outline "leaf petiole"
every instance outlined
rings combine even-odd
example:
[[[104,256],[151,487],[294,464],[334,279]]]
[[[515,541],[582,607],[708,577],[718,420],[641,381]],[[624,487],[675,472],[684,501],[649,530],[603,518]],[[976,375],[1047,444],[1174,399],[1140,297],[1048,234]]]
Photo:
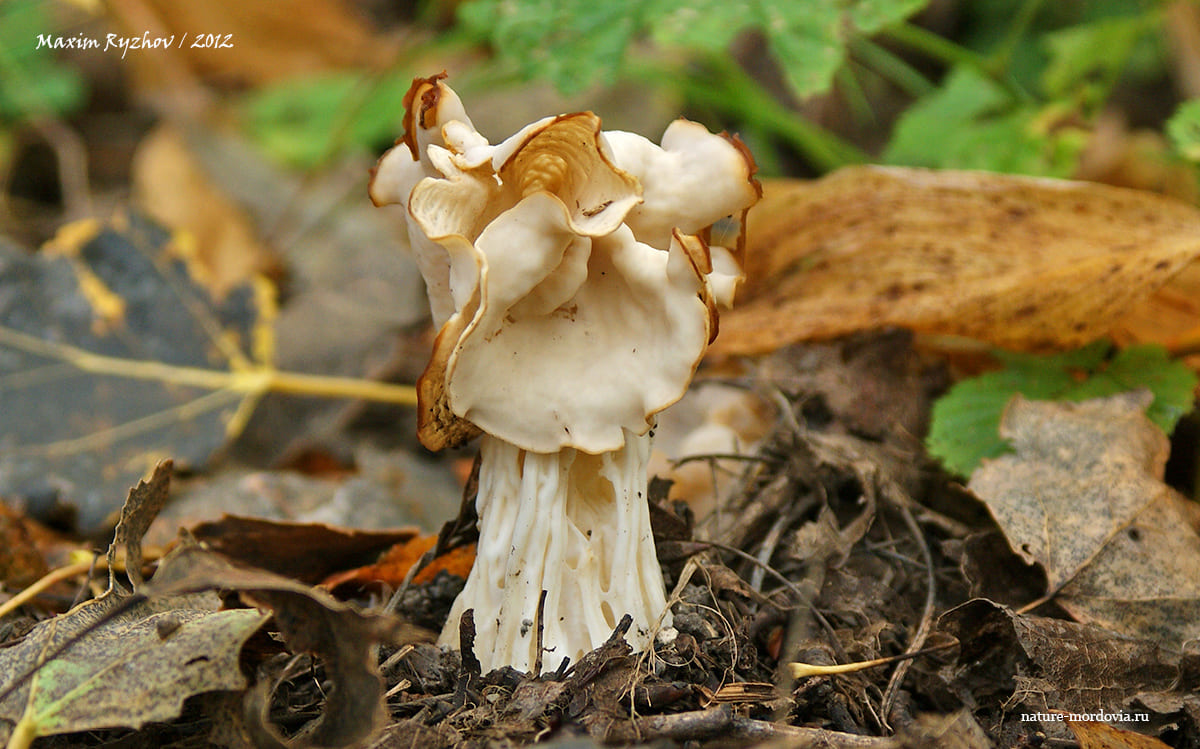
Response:
[[[351,378],[279,371],[264,363],[226,371],[174,365],[156,361],[132,360],[96,354],[68,344],[47,341],[0,325],[0,344],[70,364],[83,371],[122,377],[151,380],[212,390],[223,390],[251,394],[273,392],[331,398],[353,398],[406,405],[416,405],[416,390],[411,386]]]

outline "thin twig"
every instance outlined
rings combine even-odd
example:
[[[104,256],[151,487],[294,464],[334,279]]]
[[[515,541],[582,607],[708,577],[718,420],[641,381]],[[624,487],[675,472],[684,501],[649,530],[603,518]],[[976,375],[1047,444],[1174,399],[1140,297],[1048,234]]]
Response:
[[[727,460],[768,463],[777,463],[778,459],[752,454],[726,453],[706,453],[687,456],[671,461],[672,467],[677,468],[688,463],[702,461]]]
[[[798,662],[788,663],[789,671],[794,678],[835,675],[854,673],[872,668],[911,660],[920,656],[956,647],[960,644],[956,641],[891,656],[864,661],[833,665],[821,665]]]
[[[401,584],[391,595],[384,608],[385,613],[397,613],[403,597],[417,574],[436,558],[436,549],[429,549],[413,564],[409,568]]]
[[[792,521],[792,513],[786,511],[779,514],[764,538],[757,558],[759,563],[752,571],[748,583],[752,589],[761,592],[762,586],[766,573],[765,569],[769,564],[785,527]]]
[[[788,739],[782,744],[791,746],[836,747],[843,749],[889,749],[895,746],[895,740],[889,737],[865,736],[817,728],[796,726],[753,719],[734,714],[731,719],[726,738],[751,739],[757,741],[765,741],[769,739]]]
[[[99,560],[87,559],[64,566],[51,571],[15,595],[11,599],[0,605],[0,619],[11,613],[21,606],[35,598],[46,589],[59,582],[89,572],[95,564],[97,569],[106,569],[107,565],[103,558]]]
[[[542,589],[539,596],[536,618],[537,618],[535,641],[536,651],[534,665],[533,676],[540,676],[543,664],[544,626],[544,614],[547,591],[546,589]]]
[[[415,650],[415,646],[411,644],[406,644],[393,653],[381,664],[379,668],[381,672],[386,672],[396,665],[408,655]]]
[[[0,325],[0,343],[29,353],[66,362],[83,371],[134,379],[145,379],[212,390],[227,390],[242,393],[259,393],[268,391],[309,396],[357,398],[366,400],[416,405],[416,392],[414,387],[353,378],[325,376],[281,371],[264,364],[250,366],[242,369],[220,370],[174,365],[156,361],[128,359],[97,354],[65,343],[41,339]]]
[[[813,616],[824,629],[835,652],[844,661],[850,658],[842,647],[831,624],[816,607],[811,598],[792,581],[769,565],[765,565],[752,555],[737,548],[715,542],[705,541],[700,543],[708,544],[714,548],[734,554],[755,565],[759,565],[768,573],[785,585],[810,612]]]
[[[922,531],[911,511],[906,503],[896,503],[906,525],[916,540],[926,567],[926,578],[927,590],[922,618],[916,633],[906,650],[906,654],[920,652],[931,629],[936,598],[936,583],[935,572],[931,553]],[[881,709],[884,725],[888,727],[887,720],[899,689],[908,670],[911,666],[912,660],[904,660],[898,666],[890,678],[884,694]]]

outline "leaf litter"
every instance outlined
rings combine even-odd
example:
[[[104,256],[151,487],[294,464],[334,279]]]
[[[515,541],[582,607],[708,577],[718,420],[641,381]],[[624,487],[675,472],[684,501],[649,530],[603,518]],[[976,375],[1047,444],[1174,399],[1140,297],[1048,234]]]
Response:
[[[222,610],[219,596],[210,590],[155,597],[134,594],[116,582],[115,565],[110,565],[110,585],[105,593],[39,625],[0,655],[0,736],[12,747],[25,747],[36,737],[124,726],[133,728],[178,717],[185,699],[201,692],[243,690],[248,683],[239,666],[242,646],[266,621],[266,615],[254,609]],[[113,562],[122,551],[131,584],[141,586],[140,535],[164,500],[171,470],[169,461],[157,467],[152,478],[132,489],[109,558]],[[165,558],[159,571],[170,569],[179,561],[178,555]]]
[[[1016,554],[1045,568],[1048,596],[1078,620],[1127,634],[1152,638],[1173,649],[1200,636],[1200,537],[1194,529],[1195,505],[1161,482],[1170,446],[1165,434],[1144,415],[1152,397],[1146,390],[1074,403],[1036,402],[1016,397],[1005,411],[999,432],[1015,446],[1015,454],[984,462],[967,486],[986,503]]]
[[[260,276],[217,290],[185,233],[173,233],[134,212],[104,224],[89,220],[66,226],[41,252],[28,256],[15,252],[0,255],[0,424],[0,492],[25,503],[36,517],[65,505],[77,508],[79,527],[93,531],[109,519],[124,488],[166,455],[185,466],[200,467],[242,430],[260,398],[272,390],[335,397],[365,397],[405,404],[414,398],[411,388],[361,380],[292,374],[274,369],[274,290]],[[62,404],[70,404],[69,418],[62,418]]]
[[[871,337],[797,347],[734,378],[778,409],[773,430],[751,454],[697,461],[729,477],[712,516],[694,523],[660,494],[655,520],[669,583],[675,584],[682,640],[643,658],[626,654],[616,639],[561,676],[533,680],[513,673],[478,674],[463,660],[422,645],[381,648],[390,725],[380,727],[378,707],[361,712],[380,745],[512,744],[538,740],[578,746],[609,742],[691,746],[739,743],[858,746],[1057,746],[1070,738],[1017,718],[1020,705],[1067,705],[1080,694],[1152,714],[1147,730],[1177,745],[1198,745],[1195,653],[1153,652],[1153,642],[1067,621],[1055,600],[1038,610],[1059,619],[1019,614],[996,603],[1022,608],[1047,593],[1045,570],[1014,553],[986,509],[923,457],[919,444],[931,399],[947,381],[943,373],[922,371],[906,336]],[[331,693],[326,657],[287,652],[280,629],[245,640],[238,665],[250,686],[187,700],[180,720],[146,725],[138,732],[99,730],[40,742],[46,745],[273,745],[311,739]],[[919,263],[915,278],[875,259],[911,256],[876,244],[843,264],[867,279],[866,293],[792,272],[810,269],[785,246],[804,242],[804,212],[780,210],[784,251],[759,258],[772,264],[741,328],[731,322],[723,339],[734,347],[829,333],[800,308],[771,309],[773,301],[817,297],[820,303],[867,300],[857,308],[833,310],[844,332],[910,321],[906,314],[932,310],[994,280],[986,271],[955,285],[924,287]],[[1058,347],[1088,340],[1111,321],[1122,344],[1162,334],[1163,290],[1180,313],[1167,342],[1174,351],[1196,332],[1193,287],[1153,289],[1173,267],[1139,276],[1145,257],[1123,278],[1106,276],[1107,262],[1128,249],[1103,243],[1125,232],[1067,215],[1065,233],[1097,231],[1103,261],[1075,263],[1080,284],[1099,275],[1103,289],[1091,302],[1118,320],[1045,319],[1017,305],[992,318],[993,330],[1021,347]],[[390,242],[367,240],[352,253],[297,254],[285,259],[297,293],[293,331],[333,330],[336,335],[278,336],[298,359],[352,367],[378,353],[396,321],[337,316],[347,305],[319,283],[359,258],[384,291],[372,303],[404,296],[380,270],[396,252],[372,253]],[[229,524],[217,534],[241,563],[196,553],[193,578],[237,578],[255,589],[289,587],[245,566],[270,567],[309,586],[331,566],[357,564],[377,553],[382,540],[299,523],[277,528]],[[371,58],[381,51],[368,31],[350,23],[341,4],[319,0],[285,19],[275,10],[251,8],[229,29],[245,42],[264,16],[291,50],[304,49],[318,68],[336,67],[344,57]],[[271,53],[271,35],[219,56],[179,54],[166,66],[132,60],[136,77],[195,92],[204,76],[252,82],[294,73],[296,56]],[[370,226],[362,215],[324,222],[277,198],[292,189],[263,188],[253,160],[240,155],[217,167],[229,178],[212,193],[250,193],[268,208],[254,220],[333,246],[320,231],[332,223]],[[1020,250],[1045,249],[1022,238],[1020,213],[944,209],[954,190],[936,199],[916,189],[914,199],[938,206],[929,235],[956,243],[983,230],[1018,229],[1006,238]],[[912,652],[921,642],[962,646],[913,659],[906,671],[894,665],[837,677],[784,678],[788,659],[840,661]],[[344,419],[297,417],[293,400],[257,423],[259,443],[274,455],[294,449],[269,443],[283,435],[310,436],[345,426]],[[453,597],[453,575],[420,582],[388,572],[404,614],[436,619],[436,602]],[[170,10],[170,3],[121,0],[108,9],[122,25],[150,10],[169,29],[185,30],[239,4],[222,2],[198,12]],[[338,550],[315,569],[302,569],[280,544],[321,544],[328,539]],[[1137,242],[1151,253],[1192,240],[1191,218]],[[381,590],[356,577],[343,592],[371,610],[382,609]],[[28,615],[0,622],[0,639],[14,649],[34,624]],[[886,234],[892,211],[870,208],[860,238]],[[1033,185],[975,174],[972,185],[1030,192]],[[911,324],[938,333],[979,320],[949,318]],[[173,574],[170,555],[158,566],[128,562],[167,583]],[[60,610],[51,596],[22,611],[41,618]],[[830,205],[853,209],[870,178]],[[182,465],[190,456],[166,452],[146,455],[132,476],[170,454]],[[1134,744],[1134,737],[1096,729],[1106,743]],[[995,596],[997,602],[977,601],[937,618],[972,594]],[[779,293],[773,283],[807,285],[800,294]],[[225,594],[218,606],[244,606],[243,595]],[[1121,203],[1134,214],[1157,198]],[[133,517],[122,546],[127,547],[141,520]],[[57,483],[28,501],[63,493]],[[1023,283],[1056,286],[1034,272]],[[1014,249],[994,242],[1001,260]],[[342,345],[364,357],[330,351]],[[990,656],[1006,649],[1003,666]]]
[[[133,213],[106,225],[88,221],[67,226],[41,253],[4,255],[0,263],[0,353],[0,492],[33,505],[35,515],[43,504],[74,504],[82,527],[94,528],[103,522],[130,485],[161,458],[169,456],[181,464],[201,465],[224,441],[246,393],[207,389],[187,383],[159,384],[73,366],[60,355],[65,344],[76,361],[95,356],[194,368],[243,365],[267,345],[272,302],[253,284],[241,284],[217,300],[197,280],[184,239]],[[61,415],[63,402],[74,404],[67,419]]]
[[[647,742],[750,745],[770,741],[852,747],[1014,746],[1065,727],[1019,719],[1022,709],[1128,710],[1150,715],[1151,723],[1127,725],[1186,746],[1200,741],[1200,703],[1188,697],[1200,671],[1194,655],[1156,643],[1148,634],[1015,612],[992,600],[962,603],[989,584],[969,577],[996,575],[1016,557],[1002,540],[982,545],[971,540],[1000,532],[985,510],[923,455],[920,436],[926,413],[912,407],[945,386],[939,365],[912,348],[910,335],[894,332],[784,349],[728,382],[776,405],[772,426],[711,514],[695,519],[658,484],[653,522],[679,634],[647,653],[633,654],[619,637],[558,672],[535,678],[507,669],[481,674],[470,655],[470,631],[463,631],[464,656],[422,642],[422,631],[385,612],[391,609],[433,631],[439,628],[462,580],[443,569],[419,582],[386,573],[399,589],[386,606],[386,590],[367,584],[370,568],[358,568],[338,592],[358,605],[341,603],[311,586],[333,566],[351,570],[372,554],[388,559],[384,535],[235,518],[195,529],[237,557],[237,561],[185,539],[159,563],[124,620],[137,628],[184,598],[203,613],[185,622],[201,630],[220,613],[248,617],[264,635],[222,635],[240,681],[183,702],[191,718],[146,723],[136,713],[120,721],[150,743],[186,738],[228,745],[477,746],[571,739],[585,746]],[[27,671],[38,662],[30,649],[52,629],[87,630],[73,611],[48,620],[2,651]],[[857,673],[789,678],[787,663],[841,664],[922,653]],[[140,488],[130,502],[122,546],[148,524],[159,494]],[[290,545],[308,549],[329,542],[332,558],[320,568],[296,564]],[[446,534],[444,548],[470,542],[470,534]],[[26,699],[4,716],[15,723],[25,713]],[[85,630],[71,649],[86,648],[93,634]],[[1044,580],[1027,588],[1032,598],[1045,593]],[[93,742],[121,735],[98,728]],[[1164,438],[1146,439],[1157,456]],[[878,398],[865,408],[853,393]],[[136,566],[137,552],[126,550],[127,566]]]

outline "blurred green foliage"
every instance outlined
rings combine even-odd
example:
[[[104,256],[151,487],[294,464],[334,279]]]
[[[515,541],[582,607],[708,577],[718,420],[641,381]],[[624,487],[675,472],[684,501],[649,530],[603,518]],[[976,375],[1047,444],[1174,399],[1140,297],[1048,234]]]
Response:
[[[53,53],[37,48],[39,35],[53,35],[54,25],[39,0],[2,0],[0,4],[0,122],[11,122],[44,116],[67,114],[81,106],[86,94],[82,77],[76,70],[58,62]]]
[[[863,161],[944,168],[969,168],[1048,176],[1070,176],[1077,166],[1092,125],[1118,87],[1164,78],[1164,0],[1092,0],[1080,3],[1054,3],[1047,0],[976,0],[957,4],[953,34],[937,35],[913,20],[929,0],[811,0],[804,2],[689,0],[470,0],[460,3],[450,28],[428,29],[430,41],[419,51],[469,47],[491,51],[483,74],[489,87],[534,80],[551,82],[565,94],[622,83],[673,88],[707,124],[734,128],[754,147],[768,174],[800,159],[819,172]],[[334,76],[250,92],[245,111],[248,132],[276,158],[299,167],[311,167],[340,148],[379,149],[397,129],[408,71],[392,70],[379,79]],[[907,97],[906,107],[876,157],[806,119],[795,107],[796,101],[835,92],[865,127],[885,116],[881,98]],[[463,71],[454,71],[459,86],[465,89]],[[415,51],[399,64],[412,65]]]
[[[603,4],[588,0],[472,0],[461,7],[459,19],[468,32],[487,40],[500,57],[515,65],[527,78],[547,78],[565,93],[575,92],[599,81],[612,81],[621,74],[632,42],[649,39],[662,48],[703,55],[723,54],[736,37],[748,31],[760,32],[796,96],[803,97],[828,91],[838,68],[845,62],[850,38],[872,35],[922,9],[929,0],[814,0],[786,3],[763,0],[735,3],[719,0],[612,0]]]
[[[984,170],[1047,176],[1069,176],[1074,170],[1088,136],[1080,127],[1055,127],[1055,107],[1043,103],[1015,101],[995,81],[964,65],[951,71],[940,88],[915,104],[900,117],[882,157],[886,164]]]
[[[243,110],[245,127],[248,133],[268,155],[280,162],[302,168],[311,168],[345,147],[371,149],[389,143],[396,137],[403,112],[403,98],[411,83],[411,78],[400,74],[369,78],[358,74],[347,73],[299,79],[268,87],[248,97]]]
[[[1177,152],[1184,158],[1194,162],[1200,162],[1200,99],[1192,99],[1182,103],[1166,125],[1166,132]]]

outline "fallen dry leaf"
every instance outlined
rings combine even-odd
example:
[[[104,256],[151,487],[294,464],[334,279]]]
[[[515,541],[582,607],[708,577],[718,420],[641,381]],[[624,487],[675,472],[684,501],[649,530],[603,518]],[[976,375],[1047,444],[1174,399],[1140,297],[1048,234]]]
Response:
[[[181,3],[170,0],[110,0],[104,6],[123,34],[138,37],[147,32],[153,37],[177,37],[176,46],[153,55],[128,54],[126,60],[144,85],[185,85],[192,76],[216,79],[224,83],[259,85],[295,76],[310,75],[331,69],[382,64],[389,59],[388,43],[373,34],[368,24],[342,0],[293,0],[284,4],[270,0],[218,0],[201,3]]]
[[[1071,720],[1064,721],[1079,741],[1080,749],[1168,749],[1168,745],[1153,737],[1112,726],[1102,722]]]
[[[256,273],[267,271],[272,261],[272,253],[262,243],[248,214],[215,184],[189,149],[185,138],[175,127],[163,125],[151,132],[138,147],[133,163],[134,192],[139,206],[152,218],[164,225],[187,231],[194,240],[196,259],[211,280],[208,285],[219,299],[236,285],[253,278]]]
[[[1018,396],[1007,407],[1000,426],[1001,436],[1010,441],[1016,453],[982,463],[967,487],[987,505],[1014,551],[1028,562],[1038,561],[1046,571],[1050,595],[1076,619],[1130,635],[1155,639],[1173,648],[1200,635],[1200,538],[1191,526],[1185,498],[1161,482],[1170,446],[1165,434],[1144,415],[1152,396],[1145,390],[1076,403],[1028,401]]]
[[[1134,304],[1146,298],[1200,254],[1200,213],[1186,204],[1146,192],[1094,184],[981,173],[851,166],[818,181],[765,181],[763,200],[750,212],[748,228],[747,283],[734,310],[721,316],[721,334],[711,350],[720,354],[760,354],[799,340],[828,338],[864,329],[900,326],[927,333],[964,336],[1015,349],[1033,350],[1076,347],[1107,334]]]
[[[202,523],[190,529],[191,535],[207,547],[236,562],[310,584],[316,584],[333,574],[367,563],[393,547],[418,538],[420,532],[414,528],[374,531],[337,527],[316,523],[285,522],[261,518],[226,515],[218,520]]]
[[[381,583],[395,590],[402,585],[413,565],[419,562],[423,555],[436,546],[438,535],[415,537],[407,542],[397,544],[385,553],[373,564],[334,574],[323,581],[323,587],[335,591],[343,586],[366,587],[378,587]],[[474,562],[476,548],[474,544],[453,548],[432,560],[415,574],[411,582],[416,585],[432,581],[438,572],[445,571],[453,575],[466,579]]]
[[[135,591],[144,581],[141,571],[143,561],[142,541],[146,531],[164,506],[168,498],[173,464],[170,459],[159,462],[155,467],[149,479],[140,481],[130,492],[120,514],[114,533],[114,539],[109,548],[107,557],[111,589],[117,586],[116,572],[118,557],[123,556],[127,576]]]
[[[12,590],[19,590],[31,584],[49,571],[43,549],[53,542],[52,531],[0,501],[0,586]]]
[[[1028,712],[1066,711],[1071,713],[1126,712],[1129,702],[1143,692],[1168,692],[1179,679],[1178,657],[1164,651],[1155,641],[1126,637],[1095,626],[1037,616],[1017,614],[986,599],[975,599],[948,611],[939,618],[939,627],[957,638],[962,644],[954,679],[960,683],[974,685],[977,695],[998,695],[1008,703],[1010,713],[1019,713],[1018,704]]]
[[[177,717],[186,698],[203,692],[244,689],[247,683],[238,664],[243,644],[268,618],[254,609],[223,611],[216,592],[154,598],[138,601],[114,589],[102,597],[79,605],[67,613],[41,623],[17,645],[0,650],[0,741],[5,741],[16,728],[36,737],[115,727],[136,727]]]
[[[262,394],[226,386],[208,386],[180,375],[179,368],[226,367],[230,375],[265,364],[272,347],[273,294],[264,281],[245,282],[218,299],[186,240],[132,211],[104,223],[88,219],[67,225],[36,254],[0,255],[0,467],[0,493],[13,500],[25,499],[34,517],[47,511],[36,503],[52,501],[78,507],[80,528],[94,530],[117,508],[131,485],[168,454],[182,466],[200,465],[242,428],[248,409]]]
[[[386,715],[383,682],[377,670],[377,647],[380,642],[399,645],[431,639],[432,635],[394,616],[365,612],[337,601],[323,591],[265,571],[235,566],[223,557],[193,544],[174,551],[175,563],[159,571],[145,589],[150,596],[172,596],[203,590],[236,590],[247,603],[273,610],[275,626],[293,652],[313,652],[321,656],[334,687],[327,695],[324,715],[305,729],[304,740],[312,745],[327,747],[360,746],[380,727]],[[288,745],[256,710],[251,718],[250,728],[265,741]],[[251,702],[267,702],[267,696],[260,689],[250,695]]]
[[[1184,269],[1147,299],[1135,305],[1123,316],[1111,333],[1116,344],[1124,346],[1141,343],[1154,343],[1162,345],[1174,354],[1185,356],[1185,361],[1196,369],[1200,369],[1200,309],[1200,265],[1194,264]]]
[[[66,613],[41,623],[19,642],[0,651],[0,741],[12,740],[11,746],[25,746],[36,737],[115,727],[139,728],[147,723],[177,718],[186,699],[206,692],[243,690],[247,684],[240,665],[242,645],[269,617],[254,609],[224,610],[216,590],[191,590],[160,596],[133,595],[116,581],[114,561],[123,555],[131,584],[144,588],[141,572],[143,535],[167,500],[173,463],[165,459],[156,466],[151,476],[129,491],[108,555],[110,577],[108,590],[98,598],[79,604]],[[179,550],[163,559],[158,572],[170,580],[184,554]]]

